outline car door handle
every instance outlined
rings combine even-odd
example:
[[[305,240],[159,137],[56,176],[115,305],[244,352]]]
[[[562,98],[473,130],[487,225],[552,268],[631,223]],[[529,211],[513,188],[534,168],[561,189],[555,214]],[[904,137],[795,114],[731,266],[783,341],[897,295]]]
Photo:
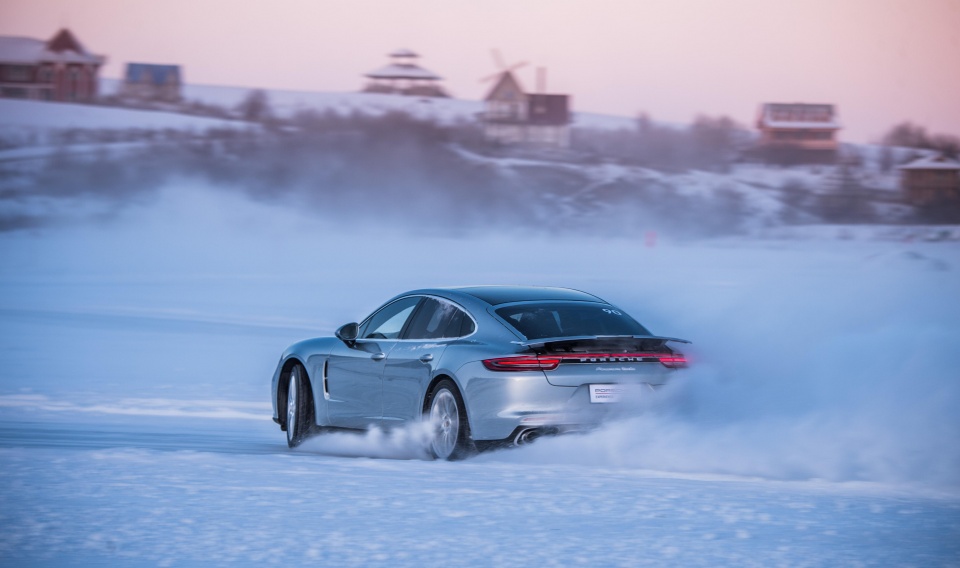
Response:
[[[382,352],[378,352],[378,353],[371,355],[371,359],[375,361],[380,361],[386,358],[386,354]]]
[[[424,354],[418,359],[422,362],[427,363],[433,360],[433,355],[431,354]]]

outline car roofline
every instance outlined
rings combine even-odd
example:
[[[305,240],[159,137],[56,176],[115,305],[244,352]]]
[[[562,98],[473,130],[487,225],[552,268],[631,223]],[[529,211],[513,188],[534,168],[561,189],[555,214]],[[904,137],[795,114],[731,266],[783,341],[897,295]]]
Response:
[[[496,306],[515,303],[545,301],[587,301],[608,304],[610,303],[593,294],[573,288],[554,286],[508,285],[474,285],[470,286],[459,286],[443,287],[420,290],[411,293],[445,293],[463,295],[492,306]],[[510,291],[515,290],[519,296],[505,301],[492,302],[481,292],[486,291]],[[557,291],[561,294],[572,296],[580,295],[580,298],[572,297],[559,297],[553,298],[549,297],[549,291]]]

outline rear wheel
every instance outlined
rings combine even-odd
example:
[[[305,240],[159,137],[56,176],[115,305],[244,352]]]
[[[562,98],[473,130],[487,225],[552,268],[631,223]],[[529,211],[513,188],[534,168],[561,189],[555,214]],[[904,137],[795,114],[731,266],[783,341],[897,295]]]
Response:
[[[438,459],[449,460],[461,459],[470,454],[469,427],[463,403],[456,385],[451,380],[445,379],[437,384],[431,392],[429,400],[429,409],[427,417],[433,428],[433,434],[429,447],[434,457]]]
[[[311,430],[312,414],[312,403],[307,384],[305,373],[300,365],[295,365],[289,372],[286,407],[286,434],[288,446],[294,448],[301,444],[308,436]]]

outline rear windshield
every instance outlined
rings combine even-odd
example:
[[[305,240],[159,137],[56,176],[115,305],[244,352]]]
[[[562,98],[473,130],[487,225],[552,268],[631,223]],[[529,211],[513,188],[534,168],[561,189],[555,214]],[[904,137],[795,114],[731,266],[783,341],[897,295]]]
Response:
[[[574,303],[536,303],[513,305],[497,309],[496,313],[528,339],[535,339],[600,335],[650,335],[645,328],[624,312],[609,305],[579,302]]]

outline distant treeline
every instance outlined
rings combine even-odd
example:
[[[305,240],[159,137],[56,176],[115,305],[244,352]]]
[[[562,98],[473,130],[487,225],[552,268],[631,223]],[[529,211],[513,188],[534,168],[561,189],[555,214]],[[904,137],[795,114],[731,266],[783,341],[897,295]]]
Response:
[[[429,230],[458,232],[474,230],[589,231],[599,234],[638,234],[653,229],[695,235],[737,232],[748,213],[739,194],[721,187],[711,196],[685,196],[667,184],[624,176],[609,180],[596,174],[602,155],[574,150],[560,154],[529,152],[525,160],[508,167],[488,158],[516,156],[516,150],[486,142],[476,123],[441,125],[400,112],[376,115],[304,111],[285,121],[271,121],[257,129],[221,129],[198,135],[157,134],[138,147],[81,154],[71,152],[67,146],[51,155],[32,179],[30,194],[66,197],[84,195],[107,199],[121,199],[147,195],[158,187],[178,179],[200,179],[216,187],[235,188],[262,200],[279,200],[342,220],[355,220],[366,225],[403,223]],[[88,139],[75,132],[72,141]]]
[[[641,115],[632,129],[607,130],[599,129],[576,129],[572,138],[573,148],[586,154],[665,171],[682,171],[693,169],[726,172],[737,159],[742,150],[748,146],[752,137],[751,133],[728,117],[698,116],[691,125],[685,127],[656,124],[646,115]]]
[[[88,196],[120,202],[148,197],[155,189],[179,179],[203,180],[213,186],[243,191],[259,200],[278,200],[336,219],[375,227],[398,223],[426,230],[457,232],[476,230],[584,231],[596,234],[640,234],[652,230],[694,236],[740,232],[755,216],[741,188],[719,176],[717,186],[694,194],[672,185],[671,178],[641,173],[643,169],[671,173],[700,170],[724,173],[742,158],[740,151],[750,143],[751,133],[726,117],[700,117],[687,127],[667,126],[641,116],[633,128],[620,130],[574,129],[570,150],[519,149],[487,142],[475,120],[443,125],[396,111],[378,114],[302,111],[281,120],[273,113],[265,96],[253,91],[236,110],[249,120],[249,127],[216,129],[204,132],[80,130],[59,132],[60,146],[21,186],[22,195],[60,197]],[[781,187],[757,188],[781,202],[783,223],[872,222],[886,220],[877,206],[875,193],[863,180],[856,158],[840,162],[825,179],[830,187],[813,187],[801,179],[788,179]],[[75,145],[91,145],[93,152],[73,152]],[[605,167],[610,164],[623,165],[614,176]],[[15,199],[21,192],[7,188],[5,197]],[[119,148],[104,143],[133,142]],[[905,130],[918,140],[916,129]]]

